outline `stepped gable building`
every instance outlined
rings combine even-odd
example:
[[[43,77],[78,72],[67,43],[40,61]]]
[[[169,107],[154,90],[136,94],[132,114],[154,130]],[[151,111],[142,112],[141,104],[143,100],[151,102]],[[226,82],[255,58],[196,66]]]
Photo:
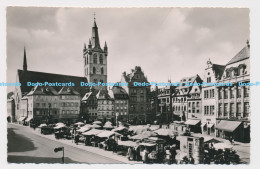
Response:
[[[96,96],[98,104],[97,111],[97,118],[98,120],[102,120],[104,122],[108,120],[110,120],[113,124],[115,121],[114,104],[114,100],[109,94],[107,89],[101,88],[98,92]]]
[[[129,96],[129,122],[132,123],[144,123],[148,121],[150,122],[151,121],[151,117],[153,116],[150,110],[150,86],[136,86],[135,87],[134,82],[143,83],[149,83],[142,70],[140,66],[136,66],[135,69],[132,69],[130,74],[126,74],[124,71],[121,77],[121,83],[128,83],[128,86],[124,86],[123,88],[125,89]]]
[[[129,98],[128,94],[125,89],[124,89],[120,86],[113,86],[111,90],[109,90],[109,94],[114,100],[114,107],[116,115],[118,116],[118,120],[120,121],[127,122],[128,120],[128,112],[129,104],[128,102]]]
[[[216,86],[210,86],[204,85],[202,88],[202,108],[201,129],[203,134],[215,136],[216,118]],[[207,66],[205,69],[204,73],[203,82],[210,83],[217,83],[222,76],[224,72],[225,68],[225,65],[223,65],[213,64],[209,59],[207,62]]]
[[[226,64],[224,72],[219,82],[224,83],[232,83],[232,86],[221,86],[216,88],[217,114],[216,113],[217,118],[216,135],[218,137],[227,138],[232,137],[235,141],[246,142],[250,142],[250,113],[251,115],[250,106],[250,86],[243,86],[238,83],[250,83],[250,45],[248,41],[245,47],[240,51]]]
[[[197,83],[201,83],[202,81],[199,75],[195,75],[195,76],[183,78],[180,81],[181,86],[177,86],[175,90],[175,93],[172,94],[172,104],[173,116],[173,120],[182,121],[186,121],[188,116],[188,112],[187,114],[188,108],[188,100],[191,96],[191,93],[193,86],[186,85],[186,83],[193,83],[191,84]]]
[[[84,97],[82,98],[81,107],[81,112],[80,116],[87,122],[92,122],[96,120],[97,120],[98,115],[98,111],[97,110],[98,104],[96,95],[98,91],[97,90],[96,91],[92,85],[90,88],[90,91],[86,93]]]
[[[88,47],[87,48],[85,43],[84,46],[83,52],[84,64],[84,75],[88,80],[90,82],[95,83],[102,82],[107,83],[107,64],[108,48],[106,43],[105,41],[104,48],[100,48],[100,43],[99,39],[98,28],[94,17],[94,23],[92,29],[92,35],[89,41]],[[100,89],[102,87],[100,86],[95,86],[96,89]]]
[[[173,119],[172,112],[172,96],[175,91],[176,86],[164,86],[166,87],[159,88],[158,91],[158,100],[159,110],[157,115],[159,115],[156,117],[160,117],[159,120],[160,120],[162,124],[169,124]],[[171,83],[170,79],[168,82],[169,83]]]

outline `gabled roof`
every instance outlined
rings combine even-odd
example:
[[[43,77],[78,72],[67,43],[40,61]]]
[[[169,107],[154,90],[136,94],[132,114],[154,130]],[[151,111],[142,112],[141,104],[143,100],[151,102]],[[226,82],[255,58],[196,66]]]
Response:
[[[56,90],[52,87],[51,86],[45,87],[39,86],[35,86],[35,88],[34,86],[28,94],[27,93],[28,97],[30,95],[52,95],[57,96],[58,94]]]
[[[250,49],[249,45],[246,45],[243,49],[234,56],[226,65],[228,65],[238,62],[242,60],[244,60],[250,57]]]
[[[62,87],[60,91],[57,93],[60,95],[79,95],[79,94],[73,87],[69,86],[65,86],[63,87]]]
[[[118,99],[123,99],[121,98],[127,99],[128,97],[128,95],[125,89],[124,89],[120,86],[113,86],[110,93],[110,97],[112,94],[113,98]]]
[[[90,92],[86,93],[84,97],[83,96],[82,101],[86,101],[91,97],[89,96],[94,95],[94,92]]]
[[[29,92],[30,92],[33,87],[31,86],[27,86],[27,82],[38,83],[36,82],[43,83],[47,82],[52,83],[57,83],[55,82],[62,83],[70,83],[70,82],[75,84],[76,85],[72,87],[81,95],[79,96],[83,97],[88,90],[87,91],[87,87],[83,86],[80,85],[81,82],[87,83],[88,82],[86,78],[85,77],[81,77],[65,75],[48,73],[32,71],[28,71],[18,70],[18,77],[19,81],[21,84],[20,88],[23,95]],[[62,90],[60,89],[64,86],[53,86],[53,88],[57,91]]]
[[[217,77],[221,78],[221,77],[224,72],[226,66],[224,65],[222,65],[212,64],[212,69],[215,74],[216,79]]]
[[[101,91],[100,89],[96,96],[98,100],[99,99],[103,99],[106,100],[111,99],[110,95],[108,94],[108,90],[101,88]]]

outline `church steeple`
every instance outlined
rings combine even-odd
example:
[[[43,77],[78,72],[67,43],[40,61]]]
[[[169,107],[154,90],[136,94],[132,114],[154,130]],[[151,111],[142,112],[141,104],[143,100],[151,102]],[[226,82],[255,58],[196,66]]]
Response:
[[[26,52],[26,48],[24,46],[24,54],[23,67],[23,71],[27,71],[27,63]]]
[[[92,28],[92,32],[91,43],[93,46],[93,48],[96,48],[101,49],[99,40],[98,29],[96,22],[96,19],[94,14],[94,24]]]

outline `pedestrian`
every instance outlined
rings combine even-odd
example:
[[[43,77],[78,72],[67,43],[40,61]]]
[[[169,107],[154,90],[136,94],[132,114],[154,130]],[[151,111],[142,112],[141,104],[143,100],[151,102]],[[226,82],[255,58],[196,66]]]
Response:
[[[132,151],[133,155],[133,160],[136,161],[137,160],[136,156],[136,152],[135,147]]]
[[[140,148],[141,147],[137,145],[135,148],[136,154],[136,161],[141,161]]]
[[[149,152],[147,148],[146,147],[143,153],[143,163],[148,163],[148,156]]]
[[[127,153],[128,157],[128,160],[132,161],[133,159],[133,154],[132,147],[129,147],[128,150],[128,155]]]

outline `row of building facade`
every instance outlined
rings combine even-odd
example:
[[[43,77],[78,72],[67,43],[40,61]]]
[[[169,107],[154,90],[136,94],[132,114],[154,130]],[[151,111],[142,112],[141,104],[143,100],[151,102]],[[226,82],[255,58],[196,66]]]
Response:
[[[80,77],[48,73],[32,71],[27,70],[27,64],[26,51],[24,51],[24,59],[23,70],[17,70],[17,82],[22,84],[15,88],[14,95],[8,99],[8,113],[12,121],[20,121],[29,122],[32,120],[39,123],[47,121],[72,123],[78,121],[83,121],[90,122],[95,120],[110,121],[115,122],[116,120],[125,121],[134,124],[156,123],[165,124],[169,124],[175,121],[184,122],[194,132],[199,132],[204,134],[226,138],[231,136],[236,140],[244,142],[249,142],[250,138],[250,86],[240,86],[239,82],[245,83],[250,82],[250,48],[249,43],[225,65],[220,65],[214,64],[208,59],[203,78],[198,75],[182,78],[179,82],[181,86],[168,86],[161,88],[156,87],[152,89],[148,86],[136,86],[133,82],[146,83],[150,83],[140,66],[136,66],[130,73],[123,72],[120,81],[122,83],[128,83],[128,86],[114,86],[110,88],[99,86],[95,87],[81,86],[80,83],[96,82],[107,82],[107,66],[108,48],[105,41],[104,49],[100,47],[98,28],[95,20],[92,29],[92,37],[90,38],[88,48],[84,44],[83,52],[84,76]],[[36,82],[63,83],[74,82],[74,86],[52,86],[43,87],[39,86],[33,87],[27,86],[27,82],[38,83]],[[193,83],[200,83],[204,82],[211,83],[232,83],[234,86],[186,86],[186,82]]]

